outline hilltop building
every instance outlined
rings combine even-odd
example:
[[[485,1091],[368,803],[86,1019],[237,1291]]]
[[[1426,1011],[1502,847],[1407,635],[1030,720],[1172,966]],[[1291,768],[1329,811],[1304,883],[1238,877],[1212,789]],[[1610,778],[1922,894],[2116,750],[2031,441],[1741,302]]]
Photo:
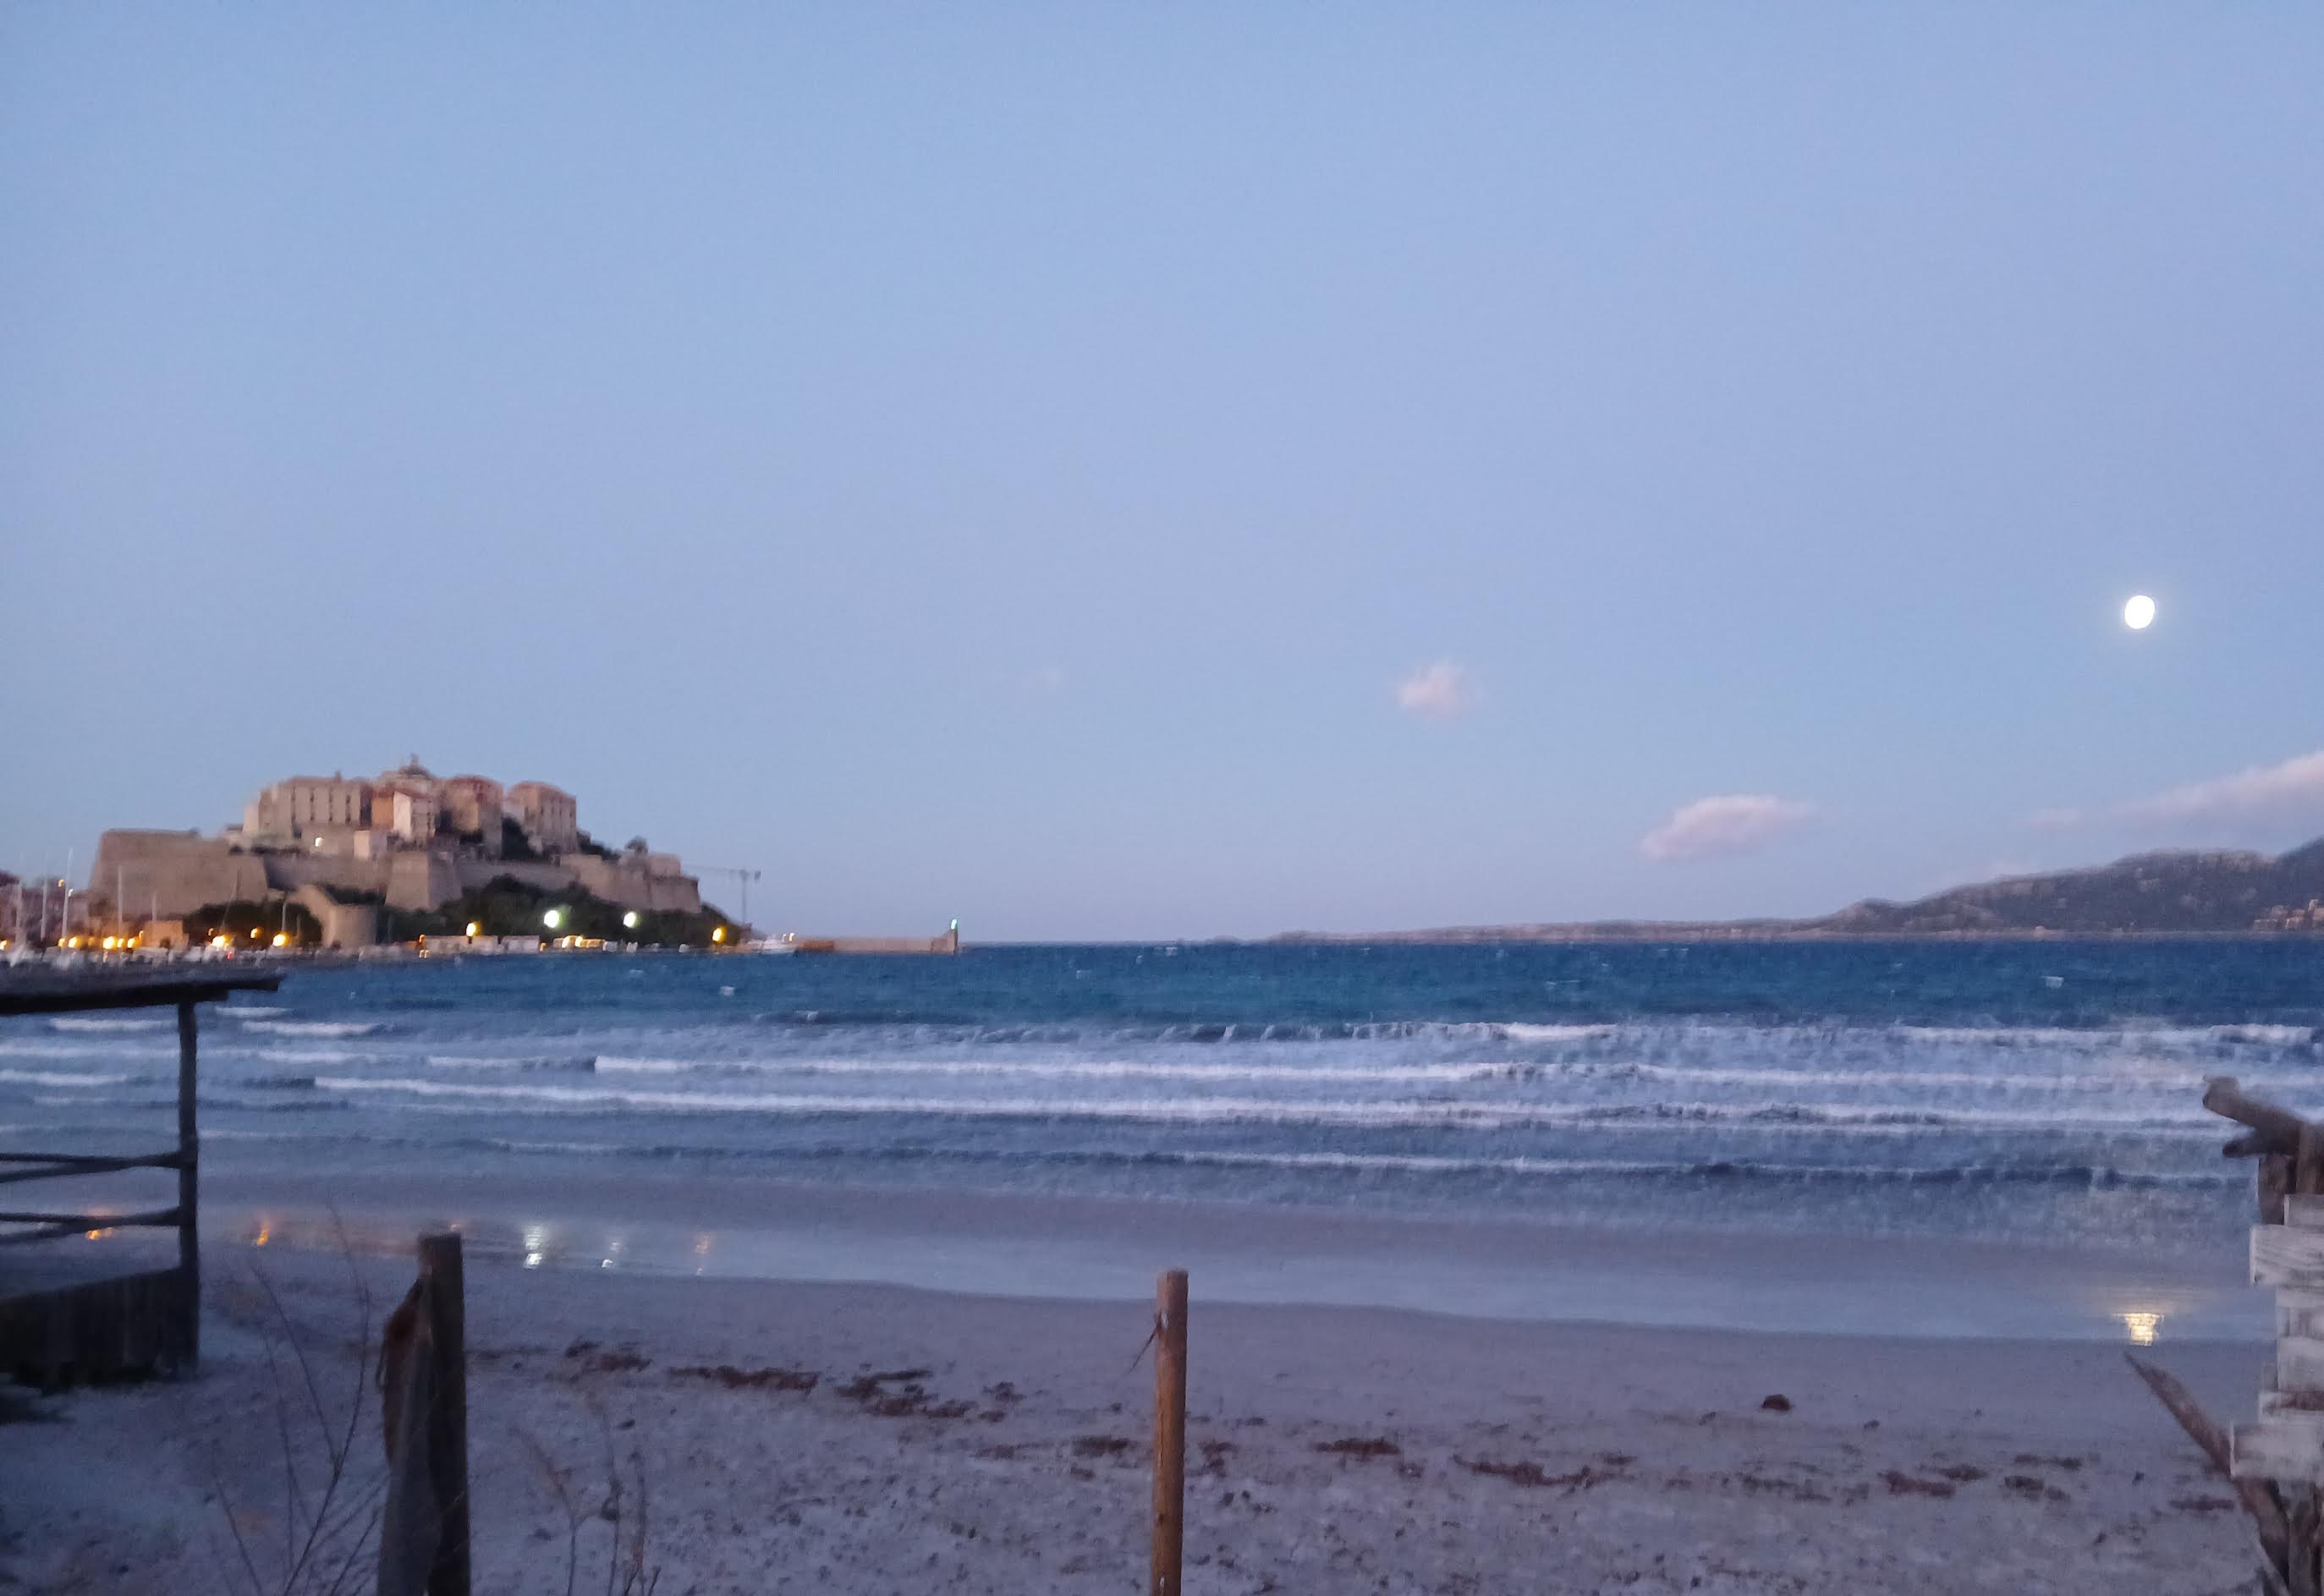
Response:
[[[181,918],[210,904],[288,896],[314,907],[333,940],[356,944],[371,936],[372,914],[321,912],[322,905],[382,904],[399,909],[430,910],[505,876],[547,892],[582,891],[627,909],[699,913],[702,906],[697,880],[685,873],[677,856],[633,846],[618,853],[595,844],[579,827],[577,800],[552,784],[529,780],[508,786],[476,774],[438,779],[414,757],[375,779],[295,775],[268,784],[246,808],[241,822],[217,833],[117,830],[104,833],[91,870],[90,893],[115,904],[116,917],[157,922]]]
[[[570,851],[578,846],[577,807],[575,798],[557,787],[536,780],[518,783],[506,792],[510,810],[536,851],[557,853]]]

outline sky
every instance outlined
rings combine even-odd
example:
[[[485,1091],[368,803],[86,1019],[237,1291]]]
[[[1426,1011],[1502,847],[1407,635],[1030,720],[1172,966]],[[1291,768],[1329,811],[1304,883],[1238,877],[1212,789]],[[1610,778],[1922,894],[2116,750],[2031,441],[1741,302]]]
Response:
[[[1026,939],[1176,937],[1587,918],[1794,914],[2163,846],[2286,847],[2324,831],[2324,10],[2291,5],[24,5],[0,22],[0,868],[83,871],[105,827],[218,828],[276,776],[428,765],[567,787],[593,832],[764,872],[751,907],[768,928]]]

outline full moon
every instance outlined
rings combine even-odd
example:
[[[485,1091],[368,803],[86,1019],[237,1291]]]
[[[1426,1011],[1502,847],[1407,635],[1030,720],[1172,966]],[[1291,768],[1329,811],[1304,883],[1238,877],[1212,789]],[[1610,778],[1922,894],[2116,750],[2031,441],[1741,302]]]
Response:
[[[2133,629],[2144,629],[2155,619],[2156,607],[2154,601],[2150,597],[2141,594],[2130,598],[2124,607],[2123,617],[2126,625]]]

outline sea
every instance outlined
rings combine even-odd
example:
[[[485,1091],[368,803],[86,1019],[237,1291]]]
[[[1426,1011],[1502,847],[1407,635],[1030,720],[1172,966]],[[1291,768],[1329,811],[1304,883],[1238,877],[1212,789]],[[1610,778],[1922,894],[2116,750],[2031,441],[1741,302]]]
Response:
[[[1613,1228],[1997,1239],[2189,1253],[2234,1250],[2250,1215],[2250,1166],[2221,1158],[2227,1128],[2199,1105],[2204,1078],[2223,1074],[2298,1109],[2324,1110],[2324,940],[1512,944],[980,946],[954,958],[570,954],[369,965],[308,971],[206,1012],[198,1091],[207,1169],[330,1177],[515,1174],[566,1189],[644,1170],[697,1182],[757,1180],[1387,1212]],[[120,1150],[128,1125],[173,1124],[176,1039],[170,1016],[126,1014],[0,1021],[0,1141],[12,1147]]]

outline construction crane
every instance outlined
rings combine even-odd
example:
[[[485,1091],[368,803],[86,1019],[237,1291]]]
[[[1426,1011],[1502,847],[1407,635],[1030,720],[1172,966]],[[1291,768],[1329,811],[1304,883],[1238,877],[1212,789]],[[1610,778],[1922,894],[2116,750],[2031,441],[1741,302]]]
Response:
[[[745,925],[750,925],[749,904],[750,884],[761,878],[761,870],[724,867],[696,866],[697,874],[727,876],[735,878],[739,884],[741,913],[740,918]]]

